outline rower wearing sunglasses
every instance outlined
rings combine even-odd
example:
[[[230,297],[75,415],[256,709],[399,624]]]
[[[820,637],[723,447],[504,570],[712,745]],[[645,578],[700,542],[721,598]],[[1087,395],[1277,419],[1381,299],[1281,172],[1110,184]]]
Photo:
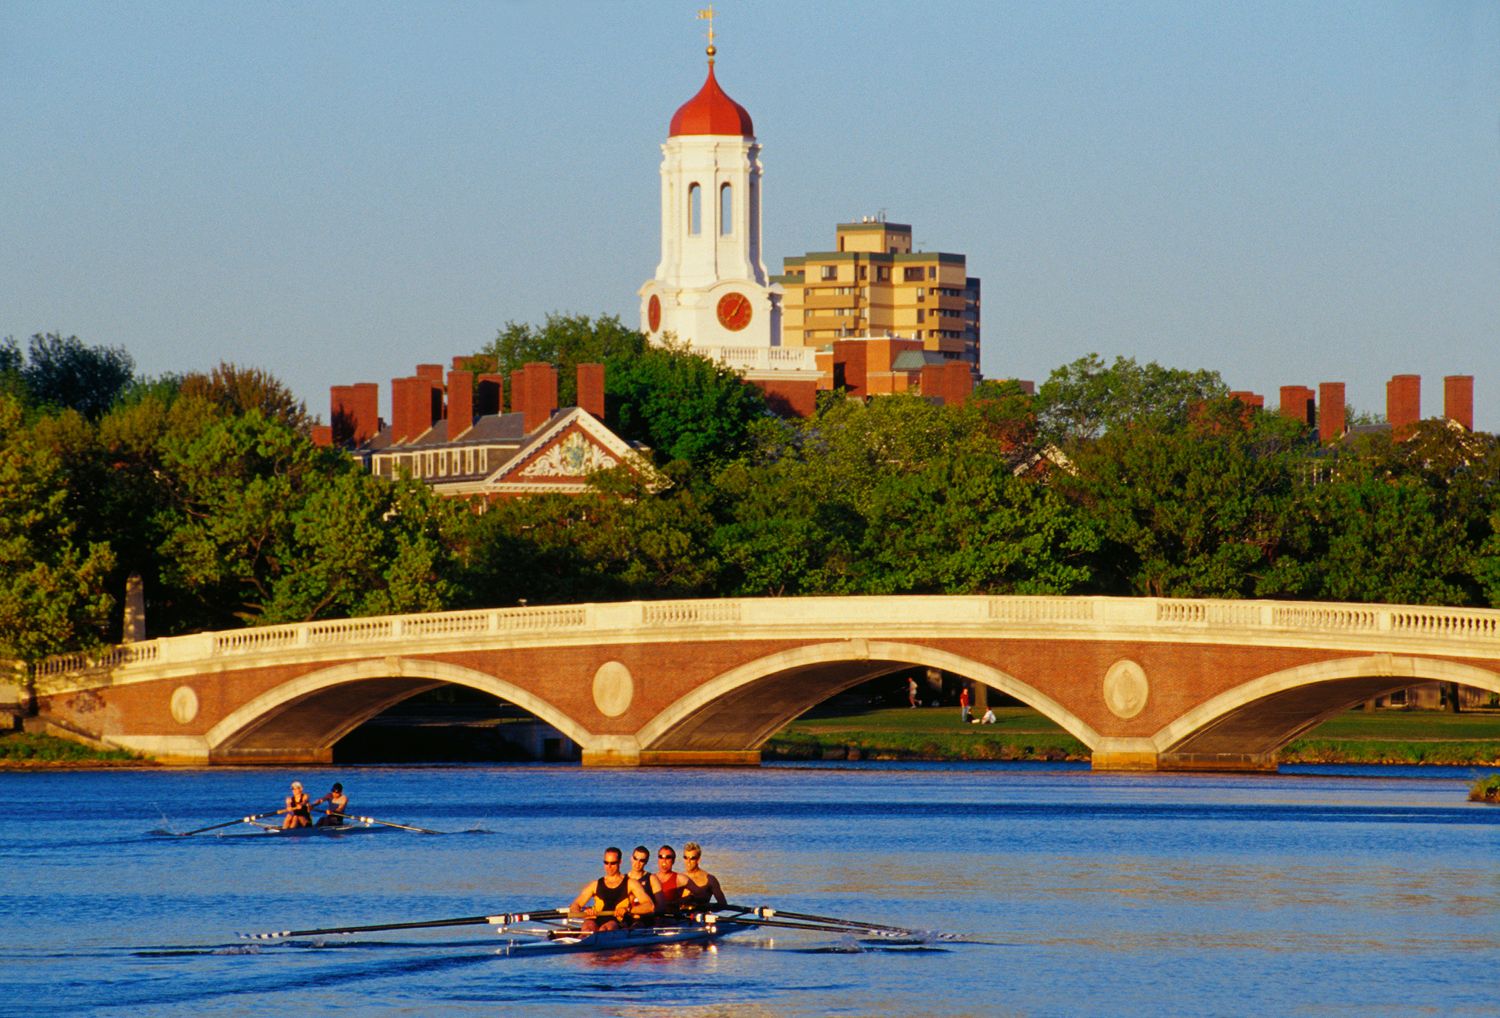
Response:
[[[650,914],[654,909],[652,897],[639,883],[621,870],[622,851],[612,846],[605,850],[603,857],[604,876],[586,884],[569,907],[568,912],[570,918],[583,920],[582,931],[588,933],[618,929],[627,916],[641,916]]]
[[[650,876],[650,889],[653,894],[658,912],[677,909],[681,901],[682,874],[678,873],[674,868],[676,857],[675,850],[669,845],[662,845],[657,852],[657,872]]]
[[[726,907],[727,901],[718,879],[713,875],[700,867],[701,847],[695,842],[689,842],[684,845],[682,857],[684,862],[680,895],[683,909],[691,910],[711,907]]]

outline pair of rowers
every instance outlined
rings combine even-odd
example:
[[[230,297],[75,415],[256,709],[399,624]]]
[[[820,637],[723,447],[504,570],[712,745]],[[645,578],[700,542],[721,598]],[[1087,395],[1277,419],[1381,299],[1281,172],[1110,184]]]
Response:
[[[725,907],[727,901],[717,878],[700,867],[701,847],[695,842],[688,842],[683,849],[683,872],[674,871],[675,852],[670,845],[662,845],[657,854],[657,872],[646,873],[651,854],[644,845],[633,849],[631,869],[621,872],[623,853],[616,847],[606,848],[603,856],[604,876],[585,885],[568,908],[570,918],[583,920],[582,928],[585,933],[615,929],[622,924],[655,914],[664,917],[711,906]]]
[[[348,799],[345,795],[341,783],[334,783],[330,792],[316,800],[310,800],[300,781],[292,781],[289,793],[285,800],[285,807],[277,812],[284,815],[283,829],[314,826],[311,816],[313,808],[326,802],[330,806],[318,820],[315,826],[341,826],[344,822],[344,814],[348,807]]]

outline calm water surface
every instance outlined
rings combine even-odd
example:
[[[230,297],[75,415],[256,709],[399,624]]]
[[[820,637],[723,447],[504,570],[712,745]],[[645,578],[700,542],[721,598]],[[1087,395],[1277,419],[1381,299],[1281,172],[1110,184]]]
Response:
[[[1081,768],[1028,765],[846,765],[611,772],[534,766],[0,773],[0,1013],[175,1016],[322,1013],[373,1015],[927,1015],[1500,1014],[1500,809],[1464,802],[1470,771],[1355,769],[1240,777],[1095,775]],[[601,847],[703,841],[706,862],[735,901],[968,933],[987,942],[878,949],[827,934],[750,931],[716,944],[649,953],[537,958],[503,957],[487,927],[257,945],[236,938],[241,931],[398,921],[562,905],[598,871]],[[355,811],[456,833],[435,837],[393,831],[291,841],[272,836],[161,835],[276,807],[290,778],[302,777],[314,797],[342,779]]]

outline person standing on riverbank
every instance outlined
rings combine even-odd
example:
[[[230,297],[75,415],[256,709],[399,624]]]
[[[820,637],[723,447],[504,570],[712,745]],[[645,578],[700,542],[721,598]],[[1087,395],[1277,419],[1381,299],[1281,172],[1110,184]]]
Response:
[[[916,708],[918,704],[917,698],[918,686],[914,677],[909,677],[907,687],[909,704],[910,708]]]
[[[961,689],[959,700],[961,715],[961,722],[967,724],[970,719],[970,695],[968,686],[964,685]]]

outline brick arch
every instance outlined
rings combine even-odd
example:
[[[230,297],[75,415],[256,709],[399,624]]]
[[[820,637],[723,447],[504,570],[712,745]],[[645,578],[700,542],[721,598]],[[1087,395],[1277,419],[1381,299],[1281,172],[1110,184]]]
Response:
[[[1359,703],[1423,682],[1435,681],[1450,682],[1500,692],[1500,673],[1457,662],[1420,657],[1379,654],[1373,656],[1341,658],[1307,664],[1268,674],[1227,691],[1194,708],[1153,734],[1150,740],[1162,756],[1199,757],[1248,753],[1268,756],[1328,718]]]
[[[856,639],[799,647],[746,662],[707,681],[662,710],[636,734],[641,750],[733,750],[758,749],[779,729],[817,703],[870,679],[914,666],[936,668],[981,683],[1020,700],[1051,719],[1091,749],[1099,742],[1100,734],[1060,703],[1012,675],[972,659],[921,644]]]
[[[487,673],[439,661],[384,657],[323,668],[284,682],[238,707],[204,735],[210,759],[227,762],[290,757],[305,759],[310,746],[328,755],[338,740],[391,706],[421,692],[449,683],[469,687],[501,698],[533,714],[581,746],[589,746],[593,736],[577,722],[531,692]]]

